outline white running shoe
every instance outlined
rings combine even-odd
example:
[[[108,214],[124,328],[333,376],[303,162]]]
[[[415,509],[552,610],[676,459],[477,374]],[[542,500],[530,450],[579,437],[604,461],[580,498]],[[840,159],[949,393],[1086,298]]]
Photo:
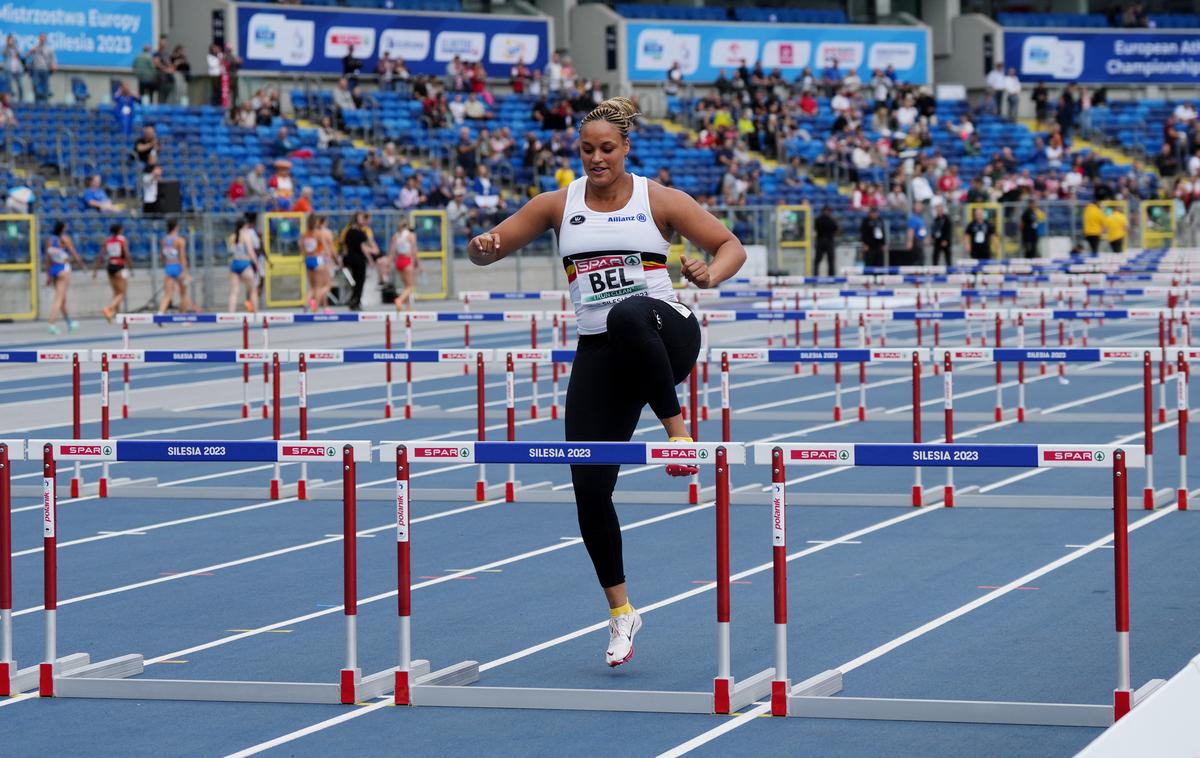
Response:
[[[636,610],[611,618],[609,625],[610,638],[606,654],[606,662],[611,667],[616,667],[628,661],[632,658],[634,651],[633,639],[643,624],[640,615]]]

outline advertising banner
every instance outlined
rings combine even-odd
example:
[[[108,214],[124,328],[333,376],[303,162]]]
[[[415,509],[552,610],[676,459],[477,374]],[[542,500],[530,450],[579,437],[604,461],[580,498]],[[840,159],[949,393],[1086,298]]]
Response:
[[[849,25],[813,26],[806,25],[696,22],[628,22],[627,26],[629,78],[633,81],[661,81],[674,62],[680,63],[685,80],[707,82],[715,80],[722,68],[729,74],[744,62],[751,67],[759,60],[767,71],[778,67],[791,80],[807,66],[817,75],[836,60],[842,72],[855,68],[864,81],[869,80],[872,70],[893,66],[899,80],[922,84],[930,82],[929,43],[928,29],[920,27],[853,26]]]
[[[237,4],[238,50],[247,71],[304,71],[320,73],[341,73],[343,59],[353,44],[355,57],[363,61],[363,73],[370,73],[385,50],[393,58],[402,58],[411,74],[443,74],[447,63],[457,56],[464,62],[482,62],[490,77],[507,77],[512,66],[521,60],[531,68],[544,68],[549,56],[549,20],[492,15],[398,13],[387,11],[365,11],[342,8],[295,8],[281,5]]]
[[[0,33],[13,35],[22,54],[37,44],[39,34],[44,33],[60,68],[112,68],[129,69],[144,45],[155,45],[154,3],[149,0],[21,0],[0,4]]]
[[[1005,29],[1004,34],[1004,58],[1006,65],[1016,67],[1021,80],[1038,81],[1119,84],[1168,83],[1195,84],[1200,77],[1200,31],[1174,32],[1160,31],[1146,32],[1120,29],[1096,31],[1049,32],[1045,29],[1014,31]]]

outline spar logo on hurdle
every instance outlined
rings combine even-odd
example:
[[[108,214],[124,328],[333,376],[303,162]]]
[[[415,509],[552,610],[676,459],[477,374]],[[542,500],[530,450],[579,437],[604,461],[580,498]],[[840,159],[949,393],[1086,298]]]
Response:
[[[707,460],[710,452],[706,449],[668,447],[664,448],[650,448],[650,459],[655,461],[662,460]]]
[[[470,457],[470,450],[466,448],[451,447],[418,447],[414,449],[414,455],[417,458],[432,459],[457,459]]]
[[[338,453],[337,448],[330,446],[290,445],[282,445],[281,450],[282,455],[290,457],[297,457],[328,460],[337,457]]]
[[[790,450],[790,456],[791,460],[802,461],[848,461],[850,456],[849,451],[844,449],[840,450],[829,448],[802,448]]]
[[[1048,462],[1103,463],[1106,459],[1106,454],[1103,450],[1061,449],[1042,451],[1042,460]]]
[[[58,455],[64,457],[68,456],[77,458],[82,457],[87,457],[106,458],[113,456],[113,450],[112,446],[107,444],[103,445],[93,444],[80,445],[70,444],[60,444],[58,447]]]

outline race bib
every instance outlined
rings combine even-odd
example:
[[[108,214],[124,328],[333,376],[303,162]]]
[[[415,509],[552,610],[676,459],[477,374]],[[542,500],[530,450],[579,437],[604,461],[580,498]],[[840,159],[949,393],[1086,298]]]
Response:
[[[976,244],[982,244],[985,242],[986,238],[985,232],[981,231],[977,231],[974,236],[974,240]]]
[[[576,280],[579,284],[581,304],[588,305],[603,303],[614,303],[633,295],[648,290],[640,254],[634,253],[622,255],[604,255],[575,261]]]
[[[883,230],[878,227],[874,229],[874,238],[877,240],[881,240],[883,237]]]

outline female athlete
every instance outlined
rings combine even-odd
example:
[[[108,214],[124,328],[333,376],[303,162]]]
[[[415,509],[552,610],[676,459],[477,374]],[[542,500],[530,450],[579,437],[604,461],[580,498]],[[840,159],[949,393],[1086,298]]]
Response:
[[[309,214],[307,229],[301,240],[301,245],[305,259],[309,288],[309,307],[312,312],[328,308],[328,295],[331,287],[330,250],[332,237],[325,228],[325,217],[315,214]]]
[[[252,228],[252,223],[246,216],[238,219],[234,232],[227,241],[231,255],[230,268],[230,290],[228,304],[228,312],[235,312],[238,301],[241,287],[245,289],[244,303],[248,312],[257,311],[257,290],[255,281],[256,255],[255,237]]]
[[[160,240],[160,256],[164,274],[164,294],[157,313],[162,314],[172,305],[175,294],[179,295],[181,311],[195,311],[188,294],[187,256],[185,239],[178,232],[179,223],[177,219],[172,219],[167,222],[167,234]]]
[[[132,273],[133,268],[127,239],[123,234],[123,226],[119,223],[113,223],[110,228],[110,234],[103,244],[101,254],[97,256],[93,269],[93,279],[95,278],[102,261],[106,263],[108,279],[113,296],[108,306],[103,309],[104,316],[111,323],[117,310],[126,297],[128,285],[128,278]]]
[[[49,332],[56,335],[60,333],[56,322],[60,313],[66,318],[69,331],[78,328],[78,323],[69,316],[67,309],[67,296],[70,283],[71,263],[72,258],[83,269],[84,263],[78,254],[72,240],[67,232],[66,222],[58,221],[53,228],[53,232],[47,239],[44,246],[47,277],[47,286],[54,286],[54,298],[48,320]]]
[[[389,247],[389,254],[394,256],[395,265],[403,286],[402,290],[394,302],[397,311],[403,310],[406,303],[409,311],[413,310],[416,279],[419,262],[417,254],[417,242],[415,233],[410,229],[408,219],[403,217],[398,221],[398,228],[391,240]]]
[[[624,162],[630,150],[629,133],[640,113],[629,99],[618,97],[601,102],[583,120],[580,129],[580,152],[585,174],[563,189],[541,194],[495,228],[470,240],[469,256],[476,265],[488,265],[502,259],[551,229],[556,232],[577,318],[579,338],[566,401],[565,438],[569,441],[630,441],[644,406],[648,403],[672,442],[689,441],[675,389],[694,367],[701,341],[699,325],[691,311],[677,300],[665,266],[670,239],[676,232],[713,256],[710,264],[686,256],[682,261],[682,276],[700,288],[713,287],[738,272],[747,253],[735,236],[688,195],[626,172]],[[606,663],[618,666],[632,658],[634,637],[643,622],[629,602],[624,575],[620,527],[612,501],[619,466],[571,466],[581,534],[609,603],[610,619]]]

